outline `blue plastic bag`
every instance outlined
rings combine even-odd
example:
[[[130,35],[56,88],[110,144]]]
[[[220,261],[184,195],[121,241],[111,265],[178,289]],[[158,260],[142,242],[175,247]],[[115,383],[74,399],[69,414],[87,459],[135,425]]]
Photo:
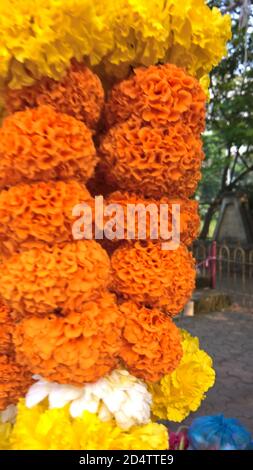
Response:
[[[193,421],[188,431],[188,436],[190,443],[190,449],[195,450],[245,450],[250,444],[252,440],[251,436],[247,429],[243,427],[237,419],[230,419],[226,418],[222,415],[216,416],[209,416],[197,418]]]

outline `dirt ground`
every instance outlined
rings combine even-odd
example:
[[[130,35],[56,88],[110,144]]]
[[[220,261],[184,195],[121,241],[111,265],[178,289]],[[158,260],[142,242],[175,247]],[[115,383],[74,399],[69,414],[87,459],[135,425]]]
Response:
[[[192,334],[199,337],[201,348],[207,351],[212,357],[214,361],[214,367],[216,371],[216,385],[208,392],[207,397],[200,408],[196,413],[192,413],[188,419],[183,424],[189,424],[194,417],[206,415],[223,414],[227,417],[231,417],[238,418],[248,429],[253,435],[253,313],[239,308],[233,308],[233,311],[220,312],[209,314],[200,314],[193,317],[179,317],[176,321],[177,325],[187,330]]]

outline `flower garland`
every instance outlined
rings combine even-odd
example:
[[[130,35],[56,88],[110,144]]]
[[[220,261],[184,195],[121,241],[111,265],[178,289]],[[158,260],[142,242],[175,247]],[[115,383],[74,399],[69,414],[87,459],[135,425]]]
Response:
[[[0,6],[0,104],[6,98],[7,112],[16,112],[6,118],[0,131],[0,194],[0,247],[3,253],[0,293],[12,312],[0,308],[0,326],[4,324],[0,336],[0,409],[6,410],[0,417],[0,446],[5,449],[87,449],[162,450],[168,447],[168,433],[163,426],[150,422],[151,395],[141,378],[146,381],[153,398],[153,416],[179,420],[197,408],[214,379],[211,359],[186,332],[182,335],[169,317],[179,313],[194,288],[195,269],[193,257],[182,243],[175,251],[161,250],[160,241],[120,245],[113,254],[111,263],[104,249],[94,241],[69,242],[71,220],[70,207],[83,199],[93,205],[93,200],[82,183],[99,183],[99,174],[107,173],[105,192],[112,189],[131,192],[125,196],[142,201],[167,199],[184,201],[194,193],[199,180],[203,154],[200,133],[204,130],[206,97],[203,89],[208,83],[208,73],[224,54],[226,41],[230,36],[230,20],[216,9],[209,9],[203,0],[117,0],[96,0],[3,0]],[[187,202],[189,209],[183,208],[182,238],[189,244],[196,233],[196,205]],[[101,160],[98,171],[94,173],[98,160],[92,136],[101,130],[107,133],[94,136]],[[18,402],[17,419],[13,425],[9,406]],[[32,386],[32,373],[41,374],[38,382]],[[104,107],[104,95],[100,79],[109,96]],[[122,193],[115,193],[110,200],[122,199]],[[26,401],[20,399],[29,389]],[[118,297],[108,291],[109,286]]]
[[[70,416],[68,407],[57,409],[48,409],[44,404],[40,404],[30,409],[26,407],[23,401],[19,401],[17,419],[12,432],[10,432],[10,425],[5,431],[6,438],[4,444],[5,448],[16,450],[115,450],[143,450],[147,449],[154,450],[166,450],[168,447],[168,433],[165,426],[154,423],[149,423],[145,425],[134,427],[127,431],[120,429],[117,425],[112,422],[101,422],[97,416],[86,411],[81,417],[74,419]]]
[[[187,68],[190,73],[200,79],[214,67],[226,52],[226,41],[231,37],[231,24],[229,15],[222,16],[217,8],[209,9],[203,0],[189,0],[183,4],[177,0],[139,0],[119,0],[116,5],[113,0],[104,1],[80,0],[25,0],[21,2],[17,0],[2,0],[0,10],[0,24],[1,34],[0,51],[1,61],[0,74],[3,81],[10,80],[10,87],[15,88],[30,85],[36,80],[44,76],[59,79],[69,65],[70,60],[74,57],[79,61],[86,56],[92,65],[100,64],[101,74],[123,76],[127,75],[131,66],[144,65],[148,66],[160,62],[171,62]]]
[[[214,385],[215,377],[215,373],[212,367],[212,359],[207,353],[199,348],[199,343],[198,339],[193,337],[187,332],[182,330],[182,338],[183,356],[179,365],[172,373],[164,376],[159,383],[153,384],[149,383],[149,389],[152,394],[153,402],[152,410],[155,417],[162,419],[167,419],[171,421],[181,422],[188,416],[190,412],[196,411],[199,407],[208,389]]]
[[[122,429],[130,429],[132,426],[146,424],[150,421],[150,415],[151,395],[147,390],[147,386],[141,381],[131,375],[125,370],[116,369],[109,375],[105,376],[93,384],[88,384],[79,387],[71,385],[64,385],[53,382],[49,382],[37,376],[38,381],[30,387],[25,399],[26,407],[31,408],[48,398],[48,403],[49,409],[57,408],[61,408],[69,404],[69,412],[73,419],[82,416],[84,411],[88,411],[92,413],[96,413],[101,421],[106,422],[115,419],[116,424]]]
[[[106,288],[110,281],[110,261],[106,252],[97,242],[90,240],[84,240],[74,243],[69,243],[50,246],[44,245],[35,247],[29,250],[13,255],[4,261],[1,268],[0,294],[13,310],[12,315],[16,318],[29,315],[44,316],[49,313],[58,312],[63,316],[70,311],[81,311],[85,302],[97,298],[102,290]]]
[[[144,307],[140,307],[132,302],[126,302],[119,307],[124,317],[125,323],[122,334],[123,338],[123,343],[121,348],[120,355],[129,371],[134,375],[140,378],[154,382],[158,380],[165,374],[173,371],[177,366],[182,356],[181,337],[179,331],[170,318],[157,309],[149,309]]]
[[[51,315],[40,318],[34,316],[22,320],[16,327],[14,334],[14,341],[19,362],[28,366],[33,373],[41,375],[47,379],[61,383],[81,385],[85,382],[94,382],[118,366],[118,357],[121,345],[121,332],[124,322],[123,316],[119,311],[113,295],[105,291],[98,299],[82,305],[81,314],[73,310],[66,316]],[[98,268],[102,271],[101,266]]]
[[[58,113],[50,106],[43,106],[16,113],[6,118],[0,130],[0,188],[22,182],[32,182],[40,180],[61,179],[76,177],[85,182],[92,174],[97,162],[96,151],[92,139],[91,131],[84,124],[70,116]]]
[[[76,218],[72,216],[72,210],[77,204],[86,203],[89,207],[94,208],[94,200],[89,193],[85,186],[74,180],[67,181],[54,181],[33,183],[29,185],[23,183],[0,192],[0,240],[1,254],[10,255],[21,249],[28,249],[38,242],[50,244],[56,243],[69,242],[73,240],[72,233],[72,226]]]
[[[112,282],[112,286],[115,291],[125,299],[129,299],[144,304],[162,308],[172,316],[177,315],[190,297],[195,285],[195,270],[193,258],[184,245],[180,245],[176,250],[162,250],[159,244],[137,242],[132,245],[126,245],[118,248],[112,255],[111,261],[113,273]]]
[[[149,239],[152,231],[152,227],[148,211],[150,204],[154,207],[154,205],[157,206],[158,220],[158,235],[161,236],[161,221],[164,222],[161,214],[159,210],[161,204],[166,204],[168,207],[168,218],[167,229],[170,233],[172,229],[172,205],[176,204],[180,205],[180,239],[183,244],[190,245],[197,237],[200,224],[200,218],[198,214],[198,205],[197,201],[181,198],[183,199],[169,199],[164,197],[159,200],[151,199],[146,199],[137,194],[117,191],[108,196],[106,200],[106,204],[120,204],[124,211],[124,224],[121,228],[124,233],[124,238],[127,239],[128,204],[132,204],[139,207],[140,204],[147,212],[143,215],[140,213],[139,219],[137,211],[134,219],[135,221],[135,234],[137,239],[139,230],[146,229],[147,240]]]
[[[67,71],[62,80],[58,82],[52,79],[46,78],[43,79],[32,86],[15,90],[8,88],[6,91],[5,101],[7,110],[10,113],[21,111],[25,109],[42,105],[50,105],[58,112],[70,115],[86,124],[91,129],[95,130],[101,115],[104,103],[104,90],[98,76],[83,64],[73,62],[71,66]]]

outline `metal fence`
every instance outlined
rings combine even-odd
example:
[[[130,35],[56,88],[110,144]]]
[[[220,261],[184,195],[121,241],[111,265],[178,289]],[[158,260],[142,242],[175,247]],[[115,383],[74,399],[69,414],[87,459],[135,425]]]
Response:
[[[253,246],[250,247],[234,246],[226,244],[215,244],[209,241],[196,241],[193,247],[193,252],[197,261],[198,271],[198,275],[203,278],[209,278],[210,284],[220,290],[229,294],[232,300],[242,306],[249,307],[253,307]]]

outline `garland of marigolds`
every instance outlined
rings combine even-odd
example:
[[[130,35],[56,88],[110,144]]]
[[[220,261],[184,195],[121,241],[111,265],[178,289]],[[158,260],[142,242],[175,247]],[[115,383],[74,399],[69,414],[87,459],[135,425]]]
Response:
[[[109,0],[2,0],[0,8],[0,85],[3,120],[0,130],[0,297],[0,448],[19,450],[44,449],[164,450],[169,444],[167,428],[155,421],[162,419],[180,422],[199,406],[215,379],[212,360],[199,346],[198,340],[176,326],[174,320],[190,297],[195,285],[195,263],[189,249],[199,230],[198,204],[191,199],[201,177],[201,165],[204,157],[200,135],[205,126],[205,108],[209,72],[223,57],[231,31],[229,15],[222,16],[218,9],[210,9],[203,0],[120,0],[116,2]],[[128,204],[168,204],[170,215],[167,229],[171,230],[172,204],[180,204],[180,246],[172,251],[162,249],[161,240],[104,241],[72,239],[72,227],[77,218],[71,213],[74,206],[85,202],[93,207],[102,187],[108,203],[120,203],[126,221]]]

